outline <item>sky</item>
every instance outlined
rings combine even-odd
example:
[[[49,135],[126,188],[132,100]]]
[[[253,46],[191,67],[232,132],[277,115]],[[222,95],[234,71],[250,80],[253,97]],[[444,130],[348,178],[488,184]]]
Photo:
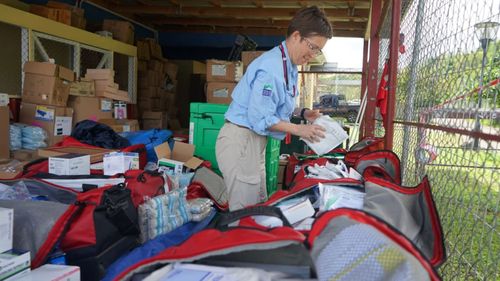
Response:
[[[328,40],[326,45],[322,50],[325,56],[327,62],[337,62],[339,68],[355,68],[362,69],[363,43],[363,38],[357,38],[333,37],[332,39]]]

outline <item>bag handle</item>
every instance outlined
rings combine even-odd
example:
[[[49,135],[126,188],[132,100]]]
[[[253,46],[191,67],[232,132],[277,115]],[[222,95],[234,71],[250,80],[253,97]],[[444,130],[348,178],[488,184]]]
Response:
[[[261,206],[254,206],[226,213],[221,213],[215,222],[213,227],[221,231],[229,230],[230,224],[247,217],[260,215],[265,216],[270,216],[278,218],[283,222],[283,226],[292,227],[288,220],[283,214],[281,210],[277,207],[260,205]]]

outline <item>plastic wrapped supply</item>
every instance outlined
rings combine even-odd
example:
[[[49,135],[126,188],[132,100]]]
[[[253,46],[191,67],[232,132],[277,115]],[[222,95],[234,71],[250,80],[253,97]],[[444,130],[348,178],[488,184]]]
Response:
[[[167,233],[184,224],[191,221],[192,217],[189,211],[186,198],[187,188],[180,188],[147,200],[138,207],[139,223],[141,231],[141,243],[154,238],[159,235]]]
[[[189,211],[193,214],[199,214],[204,213],[208,210],[210,210],[210,209],[213,204],[212,200],[211,200],[207,198],[196,198],[188,201]]]
[[[3,200],[31,200],[31,195],[28,190],[24,182],[20,181],[11,186],[3,184],[0,183],[0,199]]]
[[[46,147],[47,147],[47,145],[45,141],[48,137],[46,131],[43,129],[39,127],[31,126],[25,126],[21,128],[22,134],[22,147],[25,149],[35,150],[39,148]]]
[[[316,154],[321,155],[325,154],[329,152],[344,142],[348,137],[347,133],[343,129],[339,124],[328,116],[324,115],[317,118],[313,123],[313,124],[321,126],[325,129],[324,133],[325,137],[320,139],[320,141],[314,143],[309,141],[305,139],[302,139]]]
[[[10,150],[18,150],[22,148],[22,133],[21,126],[18,124],[11,124],[10,127]]]

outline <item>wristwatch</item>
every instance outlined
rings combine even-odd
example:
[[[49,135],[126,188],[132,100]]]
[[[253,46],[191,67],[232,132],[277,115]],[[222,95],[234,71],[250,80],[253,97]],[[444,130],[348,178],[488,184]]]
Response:
[[[308,108],[302,108],[300,112],[300,118],[304,120],[306,120],[304,116],[305,111],[310,109]]]

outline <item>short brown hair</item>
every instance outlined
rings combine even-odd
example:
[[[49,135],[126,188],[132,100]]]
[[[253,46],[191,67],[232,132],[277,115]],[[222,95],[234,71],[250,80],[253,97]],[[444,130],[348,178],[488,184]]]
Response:
[[[312,6],[310,7],[304,8],[298,11],[292,19],[288,27],[287,36],[288,38],[293,32],[298,31],[303,37],[318,36],[322,36],[329,39],[333,37],[332,27],[325,13],[316,6]]]

